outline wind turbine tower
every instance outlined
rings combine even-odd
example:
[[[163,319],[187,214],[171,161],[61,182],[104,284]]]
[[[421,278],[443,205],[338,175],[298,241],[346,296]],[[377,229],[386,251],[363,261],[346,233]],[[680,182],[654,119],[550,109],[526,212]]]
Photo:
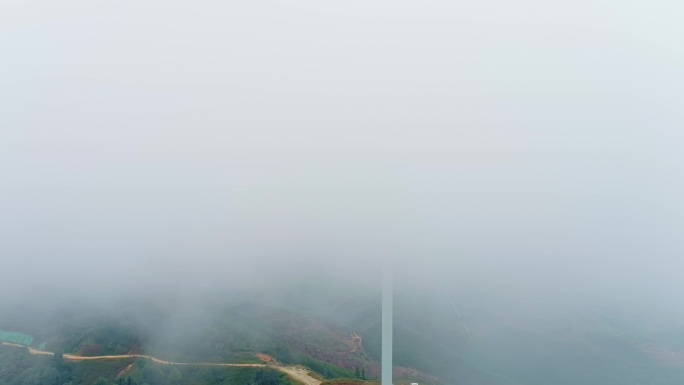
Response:
[[[381,385],[393,385],[392,381],[392,368],[393,360],[392,356],[393,350],[393,274],[391,261],[387,260],[383,269],[382,299],[382,341],[381,364]]]

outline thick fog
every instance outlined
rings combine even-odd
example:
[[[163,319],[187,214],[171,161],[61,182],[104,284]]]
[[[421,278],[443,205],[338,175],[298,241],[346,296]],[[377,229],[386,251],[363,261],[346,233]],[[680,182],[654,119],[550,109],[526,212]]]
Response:
[[[4,0],[0,5],[0,284],[4,296],[38,296],[63,290],[66,296],[79,291],[98,295],[127,290],[206,289],[305,279],[321,272],[368,282],[379,275],[382,259],[393,258],[402,283],[430,291],[444,282],[483,292],[570,293],[578,298],[623,298],[671,305],[682,289],[682,141],[684,86],[684,6],[674,1],[396,1],[293,2],[69,1],[61,2]]]

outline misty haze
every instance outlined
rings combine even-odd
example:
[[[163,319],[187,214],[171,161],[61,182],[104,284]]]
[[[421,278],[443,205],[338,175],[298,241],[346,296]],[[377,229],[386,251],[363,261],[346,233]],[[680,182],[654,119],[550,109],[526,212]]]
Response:
[[[666,1],[583,0],[563,3],[528,0],[282,2],[76,1],[0,1],[0,385],[547,385],[671,385],[684,383],[683,227],[684,121],[684,4]]]

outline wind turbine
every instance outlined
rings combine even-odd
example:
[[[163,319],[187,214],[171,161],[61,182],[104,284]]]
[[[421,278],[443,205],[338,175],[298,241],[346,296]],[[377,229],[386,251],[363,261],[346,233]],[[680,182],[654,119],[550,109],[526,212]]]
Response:
[[[392,374],[393,359],[392,355],[393,351],[393,268],[390,258],[385,261],[383,268],[382,281],[382,340],[381,363],[381,385],[393,385]]]

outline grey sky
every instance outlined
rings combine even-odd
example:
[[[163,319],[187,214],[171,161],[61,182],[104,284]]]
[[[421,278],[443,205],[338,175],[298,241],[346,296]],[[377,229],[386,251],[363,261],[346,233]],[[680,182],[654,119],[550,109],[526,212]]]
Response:
[[[4,0],[0,6],[0,252],[4,271],[26,271],[67,284],[76,276],[103,279],[119,268],[145,276],[223,275],[224,269],[255,269],[271,261],[304,257],[365,259],[386,251],[442,271],[475,271],[477,280],[489,275],[536,279],[542,276],[591,283],[635,283],[664,296],[675,286],[682,267],[682,139],[684,87],[684,5],[675,1],[628,2],[624,1],[408,1],[280,2],[80,1],[52,2]]]

